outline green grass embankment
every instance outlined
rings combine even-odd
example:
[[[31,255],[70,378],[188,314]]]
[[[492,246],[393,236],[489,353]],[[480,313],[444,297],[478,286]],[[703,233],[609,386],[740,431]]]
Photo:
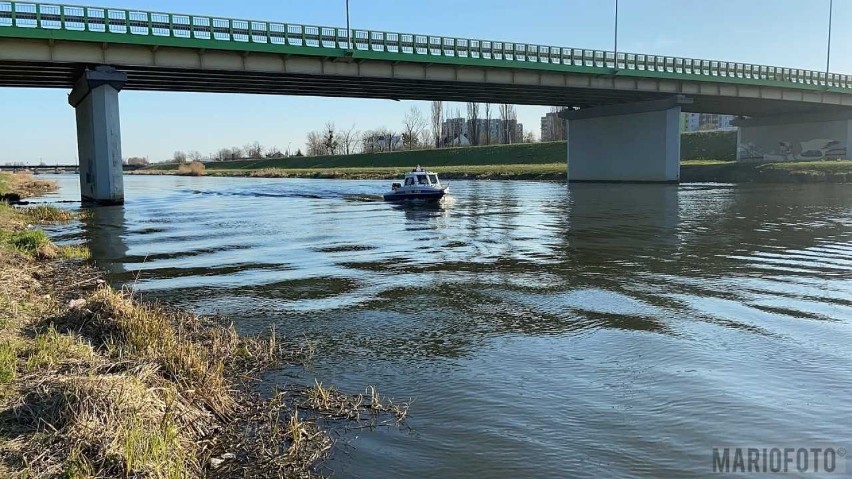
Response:
[[[441,166],[535,165],[565,162],[565,142],[550,142],[545,143],[505,145],[389,152],[379,153],[365,153],[350,155],[329,155],[323,156],[213,162],[206,163],[208,174],[212,170],[302,169],[307,170],[362,168],[384,168],[389,167],[410,168],[418,164],[432,168]],[[174,170],[178,166],[174,164],[160,164],[147,169]]]
[[[231,177],[295,178],[334,179],[398,179],[406,172],[411,170],[411,167],[352,167],[346,168],[331,167],[314,169],[302,168],[225,169],[208,167],[204,176]],[[566,176],[566,166],[564,162],[551,164],[513,165],[483,165],[465,166],[467,165],[429,167],[429,171],[436,171],[444,180],[461,179],[502,179],[525,180],[564,180]],[[133,173],[154,175],[163,174],[179,174],[174,170],[149,170]]]
[[[398,178],[412,167],[419,164],[439,173],[446,179],[507,179],[564,181],[566,177],[566,142],[504,145],[362,154],[214,162],[206,163],[206,176],[240,176],[286,178],[390,179]],[[736,131],[690,133],[682,135],[682,147],[681,182],[852,182],[852,161],[829,161],[761,164],[736,163]],[[157,164],[140,171],[136,174],[174,174],[179,166],[174,164]]]

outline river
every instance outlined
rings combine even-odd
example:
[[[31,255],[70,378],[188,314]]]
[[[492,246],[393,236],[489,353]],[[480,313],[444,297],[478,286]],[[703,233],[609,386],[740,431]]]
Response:
[[[274,325],[280,334],[314,339],[318,351],[310,368],[288,368],[267,376],[267,385],[320,381],[353,393],[375,384],[383,396],[413,401],[406,427],[341,432],[331,458],[321,471],[343,478],[550,477],[700,477],[711,475],[713,447],[784,447],[849,446],[852,383],[852,185],[574,185],[513,181],[452,181],[452,195],[440,207],[402,207],[368,199],[386,189],[390,182],[127,176],[125,206],[95,209],[80,223],[50,229],[59,242],[88,241],[95,260],[118,285],[131,283],[140,294],[201,312],[228,315],[244,332],[264,332]],[[59,176],[62,191],[47,200],[78,199],[77,176]]]

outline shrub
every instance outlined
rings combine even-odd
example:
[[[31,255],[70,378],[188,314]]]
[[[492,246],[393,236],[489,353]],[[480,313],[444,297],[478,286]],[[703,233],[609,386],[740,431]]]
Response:
[[[205,175],[206,168],[204,164],[198,161],[194,161],[189,164],[180,165],[178,169],[178,175],[191,176],[201,176]]]

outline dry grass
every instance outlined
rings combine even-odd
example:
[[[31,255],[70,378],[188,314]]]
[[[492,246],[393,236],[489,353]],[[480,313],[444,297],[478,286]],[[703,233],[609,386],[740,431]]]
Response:
[[[193,161],[192,163],[180,165],[177,170],[177,175],[188,176],[204,176],[205,174],[206,168],[204,164],[198,161]]]
[[[0,343],[0,385],[7,384],[13,381],[17,375],[17,350],[16,343],[12,341],[6,340],[1,342]]]
[[[333,444],[328,434],[316,427],[316,415],[332,418],[360,418],[361,413],[402,410],[374,395],[368,406],[361,395],[347,396],[317,383],[315,388],[296,388],[265,398],[251,392],[259,372],[281,362],[313,356],[315,347],[284,348],[273,331],[263,338],[241,337],[232,325],[154,303],[144,303],[124,292],[105,286],[98,272],[85,263],[61,261],[64,257],[85,255],[85,247],[55,247],[41,231],[28,228],[34,218],[64,220],[48,210],[30,213],[0,204],[0,477],[19,478],[51,477],[80,478],[313,477],[312,466],[325,457]]]
[[[87,260],[91,258],[91,253],[88,247],[83,245],[69,245],[65,246],[59,246],[59,254],[62,258],[66,259]]]
[[[47,223],[68,222],[75,218],[75,215],[70,211],[47,205],[39,205],[31,207],[22,208],[18,211],[24,218],[33,223]]]
[[[278,395],[268,400],[249,394],[239,378],[248,378],[253,370],[272,364],[283,355],[273,335],[265,339],[240,337],[233,328],[156,304],[139,303],[126,293],[101,286],[64,313],[25,326],[23,343],[0,347],[0,382],[17,383],[17,390],[28,392],[0,415],[0,429],[16,431],[15,438],[0,439],[0,457],[7,465],[25,470],[36,477],[141,477],[184,478],[238,471],[287,477],[304,477],[313,463],[326,455],[332,441],[311,422],[300,419]]]
[[[99,274],[86,265],[59,262],[60,257],[84,255],[85,247],[55,247],[40,230],[27,229],[29,222],[66,219],[50,210],[26,211],[0,205],[0,397],[0,477],[121,477],[188,478],[218,475],[229,478],[235,470],[241,476],[306,477],[314,461],[326,455],[331,440],[311,422],[295,417],[300,433],[291,437],[294,412],[278,398],[266,399],[248,393],[257,371],[281,360],[287,352],[279,346],[274,332],[263,339],[242,337],[229,325],[157,304],[139,302],[130,295],[102,285]]]
[[[25,173],[17,173],[13,174],[5,173],[0,173],[0,201],[16,201],[25,198],[43,195],[57,190],[57,185],[56,181],[36,179],[31,174]]]

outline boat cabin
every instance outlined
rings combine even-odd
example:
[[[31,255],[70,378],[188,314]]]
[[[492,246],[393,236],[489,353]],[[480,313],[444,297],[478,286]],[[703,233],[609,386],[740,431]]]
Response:
[[[427,186],[440,187],[440,182],[436,173],[421,171],[417,172],[412,172],[406,173],[405,178],[404,186]]]

